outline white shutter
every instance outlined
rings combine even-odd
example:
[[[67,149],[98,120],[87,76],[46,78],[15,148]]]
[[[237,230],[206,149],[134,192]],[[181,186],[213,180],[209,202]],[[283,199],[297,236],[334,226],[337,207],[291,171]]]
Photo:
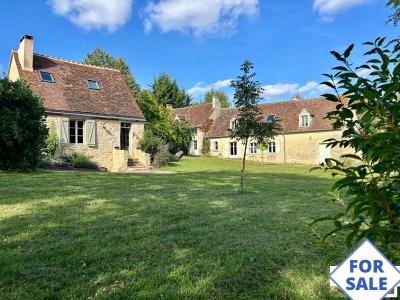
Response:
[[[60,121],[60,140],[61,144],[68,144],[69,142],[69,119],[67,118],[62,118]]]
[[[90,146],[96,146],[96,121],[94,120],[87,120],[86,123],[86,135],[87,145]]]

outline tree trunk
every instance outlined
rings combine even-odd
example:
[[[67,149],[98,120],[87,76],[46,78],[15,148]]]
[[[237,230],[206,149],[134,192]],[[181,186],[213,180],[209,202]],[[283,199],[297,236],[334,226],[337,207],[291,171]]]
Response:
[[[243,153],[242,164],[241,174],[240,185],[240,193],[243,194],[244,192],[244,175],[246,163],[246,158],[248,142],[248,139],[246,138],[245,142],[244,155]]]

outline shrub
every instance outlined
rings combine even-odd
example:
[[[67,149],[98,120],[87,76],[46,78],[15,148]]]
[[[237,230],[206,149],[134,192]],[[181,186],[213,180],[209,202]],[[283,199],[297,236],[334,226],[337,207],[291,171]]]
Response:
[[[202,150],[202,154],[206,156],[209,156],[210,152],[210,140],[207,138],[206,137],[203,141]]]
[[[74,153],[72,155],[65,157],[66,160],[69,165],[75,168],[90,169],[98,169],[98,168],[97,164],[90,160],[90,158],[83,154]]]
[[[152,130],[148,128],[146,128],[144,135],[144,136],[141,141],[140,139],[139,145],[139,149],[151,155],[151,160],[153,161],[156,154],[159,150],[160,146],[164,143],[162,139],[154,134]]]
[[[157,152],[154,157],[152,164],[153,167],[159,168],[165,166],[172,160],[172,156],[168,150],[168,145],[164,143],[163,143],[161,144],[160,144]]]
[[[36,168],[41,158],[48,130],[45,125],[45,111],[41,103],[41,99],[33,94],[28,84],[23,81],[12,82],[6,78],[0,79],[0,169],[9,170],[24,171]]]
[[[48,159],[53,159],[58,147],[58,139],[56,131],[54,124],[49,128],[48,133],[48,134],[45,141],[45,146],[43,152],[45,158]]]
[[[334,159],[328,159],[323,167],[337,177],[341,177],[332,187],[337,196],[336,201],[345,207],[342,213],[333,216],[324,218],[316,221],[329,220],[333,222],[334,228],[326,237],[333,236],[336,232],[343,231],[347,233],[346,243],[349,248],[364,238],[368,238],[378,246],[393,263],[400,264],[400,152],[399,148],[400,140],[399,130],[400,102],[398,91],[400,87],[400,44],[398,40],[387,43],[382,37],[372,42],[366,43],[371,49],[364,54],[369,58],[366,63],[357,68],[353,67],[349,60],[353,45],[343,53],[332,52],[341,65],[334,68],[336,75],[326,75],[330,81],[323,83],[334,89],[335,93],[322,95],[327,99],[336,103],[336,109],[328,114],[328,118],[332,121],[336,129],[344,129],[342,138],[337,140],[333,139],[329,140],[329,146],[334,147],[350,148],[358,155],[346,155],[342,157],[358,160],[358,164],[350,165]],[[370,74],[364,77],[359,74],[361,70],[365,70]],[[341,92],[346,98],[340,96]]]

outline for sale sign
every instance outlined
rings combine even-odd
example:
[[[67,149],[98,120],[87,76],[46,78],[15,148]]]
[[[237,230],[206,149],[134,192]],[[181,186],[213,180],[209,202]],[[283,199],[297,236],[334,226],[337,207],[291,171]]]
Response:
[[[330,275],[331,285],[340,288],[350,299],[357,300],[378,300],[387,297],[397,297],[397,288],[400,284],[400,267],[395,267],[369,240],[365,240],[358,248],[343,261],[341,265],[332,267]]]

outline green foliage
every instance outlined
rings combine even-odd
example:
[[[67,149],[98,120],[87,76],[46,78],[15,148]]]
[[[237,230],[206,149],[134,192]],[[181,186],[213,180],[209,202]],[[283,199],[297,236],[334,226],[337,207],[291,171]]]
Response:
[[[59,143],[58,144],[58,139],[56,131],[54,124],[48,129],[48,134],[45,141],[45,146],[43,152],[45,158],[48,159],[52,159],[54,156],[57,150]]]
[[[206,138],[203,141],[202,150],[202,154],[205,156],[209,156],[210,152],[210,148],[211,144],[210,143],[210,139]]]
[[[236,122],[236,127],[230,130],[231,138],[241,141],[244,145],[244,151],[242,164],[240,188],[242,194],[244,190],[243,186],[246,158],[246,155],[248,144],[251,139],[255,140],[259,145],[265,144],[276,135],[280,128],[277,118],[270,122],[266,122],[260,109],[257,104],[261,98],[263,91],[260,83],[254,79],[256,75],[253,71],[254,65],[249,61],[245,61],[241,67],[242,75],[237,77],[237,79],[232,81],[232,86],[235,90],[234,99],[234,104],[239,112]]]
[[[222,108],[228,108],[229,106],[229,101],[228,97],[223,91],[212,89],[205,94],[204,103],[212,103],[212,101],[214,97],[218,99],[220,101]]]
[[[171,161],[172,157],[172,156],[169,151],[168,146],[166,143],[163,142],[159,145],[157,153],[154,156],[154,158],[152,162],[152,166],[159,168],[168,165],[169,161]]]
[[[91,169],[93,170],[98,169],[98,168],[97,164],[90,160],[90,158],[83,154],[79,153],[74,153],[66,157],[65,158],[65,159],[69,165],[75,168],[87,169]]]
[[[151,155],[152,161],[153,161],[155,155],[158,151],[160,147],[160,145],[164,143],[164,141],[158,136],[154,134],[152,130],[147,128],[145,131],[143,138],[139,141],[139,148],[143,151]]]
[[[45,111],[41,103],[41,99],[33,94],[27,83],[23,81],[11,82],[6,77],[0,80],[0,169],[7,170],[14,170],[23,171],[35,168],[40,160],[48,130],[45,125]]]
[[[367,62],[355,69],[349,59],[354,44],[343,53],[331,52],[341,64],[333,69],[337,73],[333,75],[325,74],[328,79],[324,84],[334,89],[335,93],[322,95],[329,100],[337,103],[336,110],[329,113],[328,118],[332,121],[336,129],[344,128],[342,139],[337,140],[333,139],[328,140],[330,146],[350,149],[358,155],[346,155],[342,158],[354,160],[358,163],[351,166],[334,159],[328,159],[323,167],[333,175],[342,177],[332,187],[337,196],[337,201],[346,207],[342,213],[324,219],[333,221],[335,227],[326,237],[330,236],[339,231],[347,232],[346,244],[350,247],[364,238],[370,238],[395,263],[400,263],[400,184],[400,102],[399,98],[400,82],[400,68],[399,61],[400,53],[399,40],[386,43],[384,38],[379,38],[372,42],[364,43],[371,49],[365,53]],[[360,77],[359,72],[363,70],[371,72],[368,77]]]
[[[400,19],[400,0],[389,0],[386,5],[393,10],[393,13],[389,16],[388,23],[391,22],[393,22],[396,27]]]
[[[84,63],[86,64],[116,69],[120,71],[124,77],[127,84],[133,96],[135,97],[139,94],[140,90],[140,86],[138,84],[135,80],[131,72],[129,67],[123,58],[115,58],[110,55],[102,49],[96,48],[91,52],[87,53],[86,58],[85,56]]]
[[[184,107],[190,105],[192,99],[190,95],[188,95],[184,89],[180,89],[176,81],[172,79],[166,74],[161,74],[157,77],[156,77],[151,85],[151,91],[157,102],[158,103],[164,106],[171,105],[175,108],[180,107]]]

